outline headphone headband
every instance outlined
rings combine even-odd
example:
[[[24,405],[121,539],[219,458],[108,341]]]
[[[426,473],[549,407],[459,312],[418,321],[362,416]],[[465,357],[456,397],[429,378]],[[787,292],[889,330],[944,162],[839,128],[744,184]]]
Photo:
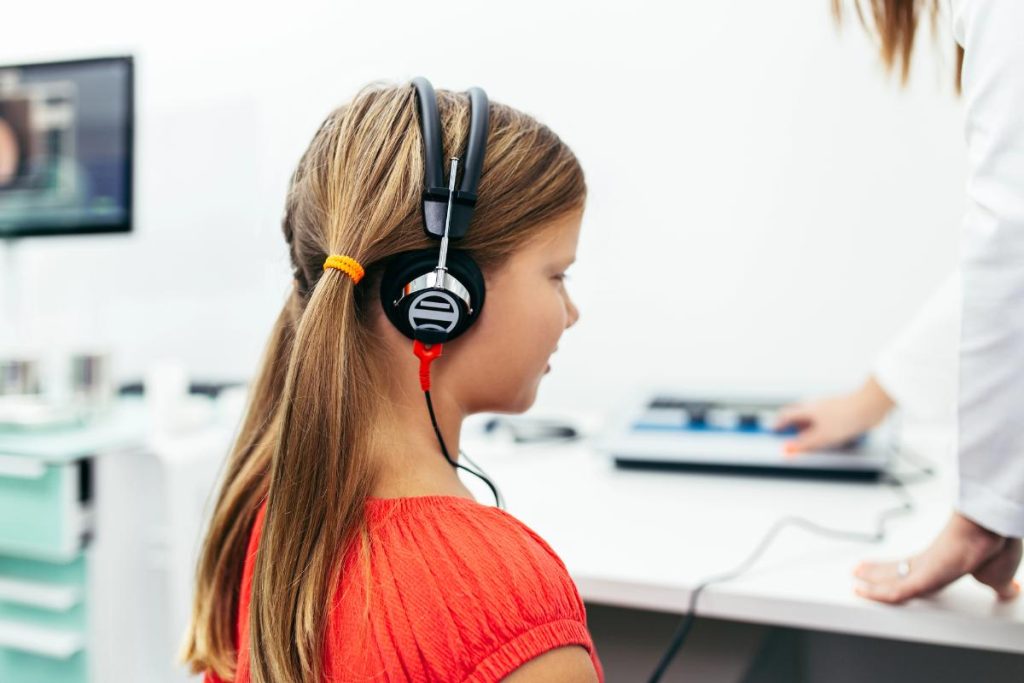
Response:
[[[443,236],[450,194],[445,182],[443,164],[444,156],[439,113],[434,89],[425,77],[417,77],[412,80],[418,98],[425,165],[425,188],[423,192],[423,215],[425,232],[430,236],[439,239]],[[477,191],[485,154],[489,119],[489,102],[486,94],[481,88],[473,87],[467,91],[470,101],[470,127],[463,167],[462,180],[452,199],[452,209],[449,227],[449,237],[453,239],[462,238],[468,230],[477,200]]]

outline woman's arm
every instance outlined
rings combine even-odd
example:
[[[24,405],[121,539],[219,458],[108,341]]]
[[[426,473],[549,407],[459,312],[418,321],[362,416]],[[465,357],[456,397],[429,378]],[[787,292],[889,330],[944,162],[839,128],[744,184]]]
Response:
[[[957,380],[962,292],[960,271],[956,270],[947,277],[915,315],[886,346],[876,359],[873,374],[884,391],[905,414],[933,422],[953,423],[956,417]]]
[[[952,422],[954,414],[961,291],[959,272],[953,272],[879,355],[872,373],[859,388],[848,393],[787,407],[780,412],[777,428],[798,427],[801,432],[787,446],[787,453],[794,454],[837,446],[874,427],[897,405],[908,414],[933,420]]]
[[[960,352],[959,441],[960,487],[958,505],[960,513],[1001,536],[1024,537],[1024,343],[1024,37],[1024,3],[1019,0],[953,0],[954,34],[966,51],[962,78],[966,109],[966,133],[968,153],[968,206],[963,228],[963,302]]]

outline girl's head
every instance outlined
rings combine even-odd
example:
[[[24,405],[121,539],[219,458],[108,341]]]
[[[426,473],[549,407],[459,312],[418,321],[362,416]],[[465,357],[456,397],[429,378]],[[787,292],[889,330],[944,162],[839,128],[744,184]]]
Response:
[[[195,604],[184,656],[196,670],[210,669],[227,678],[234,677],[234,630],[240,580],[251,523],[264,498],[267,508],[253,582],[249,620],[252,681],[318,680],[325,611],[344,551],[362,538],[363,504],[373,486],[377,469],[368,454],[381,437],[373,428],[388,414],[390,390],[398,383],[414,379],[412,343],[388,322],[379,302],[379,281],[391,255],[438,244],[423,233],[420,207],[424,170],[415,88],[372,84],[326,118],[299,162],[288,191],[283,226],[294,272],[293,288],[276,323],[225,472],[198,568]],[[482,269],[487,289],[486,305],[472,329],[445,345],[444,362],[434,363],[434,380],[467,414],[482,411],[519,412],[528,408],[560,335],[578,316],[561,279],[574,256],[586,191],[582,170],[572,152],[553,132],[526,114],[492,101],[489,112],[489,134],[473,220],[467,236],[452,246],[468,251]],[[444,150],[463,150],[468,130],[468,96],[438,89],[437,99]],[[342,271],[322,268],[328,254],[347,254],[362,263],[367,273],[357,286]]]
[[[539,384],[562,333],[578,319],[579,314],[566,289],[564,281],[565,271],[574,260],[582,216],[581,209],[575,209],[542,225],[501,263],[484,269],[487,295],[483,313],[466,333],[444,345],[443,359],[431,367],[433,393],[442,392],[448,405],[455,407],[463,414],[483,412],[523,412],[534,402]],[[412,342],[390,323],[379,304],[371,304],[372,313],[367,323],[378,341],[372,355],[382,369],[379,382],[393,397],[419,393],[418,374],[419,360],[412,354]],[[426,418],[425,406],[419,405],[416,417]],[[421,394],[415,398],[422,405],[423,398]]]

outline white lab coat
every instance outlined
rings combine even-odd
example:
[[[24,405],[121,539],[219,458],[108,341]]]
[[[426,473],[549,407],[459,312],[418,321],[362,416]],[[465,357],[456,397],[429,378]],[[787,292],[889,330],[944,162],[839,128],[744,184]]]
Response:
[[[1024,0],[951,0],[954,38],[966,51],[962,77],[968,157],[967,208],[963,223],[960,273],[953,275],[880,357],[875,369],[880,383],[898,401],[912,403],[933,390],[940,397],[948,380],[939,375],[928,377],[929,360],[950,353],[949,343],[958,341],[959,377],[957,392],[959,490],[957,508],[964,515],[1000,535],[1024,538]]]
[[[876,360],[873,374],[889,396],[896,402],[911,421],[921,424],[956,426],[960,325],[962,282],[960,272],[956,269],[936,290],[916,314],[889,343]]]

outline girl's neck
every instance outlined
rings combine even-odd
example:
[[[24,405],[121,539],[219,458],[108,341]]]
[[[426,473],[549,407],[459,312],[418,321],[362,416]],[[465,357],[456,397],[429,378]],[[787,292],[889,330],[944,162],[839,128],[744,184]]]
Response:
[[[380,447],[371,454],[371,461],[379,467],[377,483],[371,493],[372,497],[391,498],[430,495],[450,495],[474,498],[458,477],[457,471],[444,456],[430,419],[424,395],[420,392],[418,396],[408,393],[391,403],[391,416],[379,425],[381,436]],[[449,456],[453,462],[459,462],[459,447],[461,427],[464,416],[461,407],[443,393],[430,393],[436,418]]]

